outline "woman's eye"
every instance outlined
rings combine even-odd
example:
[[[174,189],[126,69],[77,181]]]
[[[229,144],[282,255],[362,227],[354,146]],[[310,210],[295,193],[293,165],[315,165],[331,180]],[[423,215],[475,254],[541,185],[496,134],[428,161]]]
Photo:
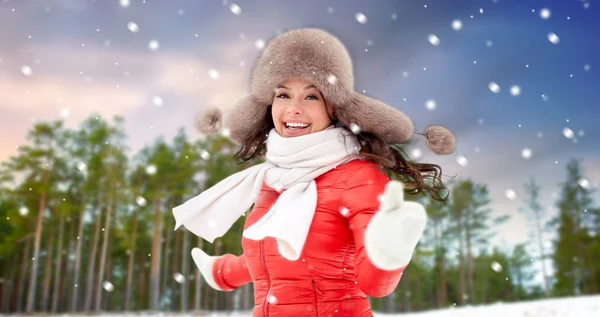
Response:
[[[282,94],[277,95],[277,98],[285,98],[290,97],[286,94],[284,93],[280,93]]]
[[[313,98],[313,100],[318,100],[318,97],[315,95],[310,95],[306,97],[309,98]]]

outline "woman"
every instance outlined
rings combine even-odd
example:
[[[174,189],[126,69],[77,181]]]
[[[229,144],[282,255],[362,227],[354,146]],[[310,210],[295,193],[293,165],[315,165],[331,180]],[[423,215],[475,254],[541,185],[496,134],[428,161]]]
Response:
[[[440,179],[441,171],[436,165],[410,163],[393,144],[408,142],[414,129],[409,118],[398,110],[354,91],[351,59],[344,46],[333,35],[318,29],[298,29],[281,33],[269,42],[253,70],[250,95],[243,99],[224,116],[217,109],[206,112],[199,125],[204,133],[215,133],[225,123],[231,138],[242,146],[236,157],[244,161],[265,157],[266,161],[231,176],[174,209],[176,229],[181,225],[210,242],[226,233],[233,223],[253,205],[252,211],[247,217],[242,239],[243,255],[210,256],[197,248],[192,250],[193,259],[209,285],[217,290],[230,291],[250,282],[254,282],[255,306],[252,316],[373,316],[367,296],[382,297],[393,292],[409,262],[426,224],[426,212],[419,203],[403,201],[404,185],[410,193],[428,192],[437,200],[445,200],[439,193],[445,189]],[[430,126],[424,134],[429,148],[437,154],[451,153],[454,148],[454,137],[450,131],[440,126]]]

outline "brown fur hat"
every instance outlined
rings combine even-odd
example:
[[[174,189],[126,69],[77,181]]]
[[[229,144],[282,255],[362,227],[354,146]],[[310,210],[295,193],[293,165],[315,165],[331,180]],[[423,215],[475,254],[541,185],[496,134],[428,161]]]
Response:
[[[229,130],[229,135],[234,141],[241,143],[253,131],[261,129],[268,106],[272,103],[276,87],[292,77],[306,80],[316,86],[328,103],[332,105],[334,117],[347,127],[358,126],[361,131],[371,133],[387,143],[406,143],[411,139],[414,127],[411,119],[402,112],[378,100],[366,96],[355,91],[352,60],[346,48],[338,39],[326,31],[315,28],[292,29],[283,32],[271,39],[253,68],[250,86],[250,94],[242,98],[224,115],[216,109],[207,109],[196,124],[202,133],[214,133],[222,126]],[[427,146],[433,152],[439,154],[448,154],[454,151],[454,137],[451,131],[443,127],[433,126],[428,129],[429,133],[422,134],[428,139]]]

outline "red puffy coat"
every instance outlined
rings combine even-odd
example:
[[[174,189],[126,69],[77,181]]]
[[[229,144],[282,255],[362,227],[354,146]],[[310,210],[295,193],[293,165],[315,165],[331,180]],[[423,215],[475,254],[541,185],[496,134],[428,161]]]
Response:
[[[381,270],[373,265],[366,254],[363,241],[366,228],[371,218],[378,210],[379,198],[389,180],[375,165],[363,160],[353,160],[316,178],[318,194],[316,211],[300,258],[295,261],[287,260],[279,254],[275,239],[270,237],[260,241],[242,238],[243,253],[240,257],[229,254],[217,259],[213,267],[213,276],[217,285],[223,290],[231,290],[253,281],[255,305],[252,316],[286,317],[373,316],[367,296],[382,297],[391,294],[399,282],[404,268],[391,271]],[[280,195],[276,190],[264,185],[246,222],[245,227],[252,225],[266,213]]]

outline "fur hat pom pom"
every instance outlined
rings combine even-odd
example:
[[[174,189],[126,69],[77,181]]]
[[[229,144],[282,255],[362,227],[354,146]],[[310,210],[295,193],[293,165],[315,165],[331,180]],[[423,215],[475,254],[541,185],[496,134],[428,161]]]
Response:
[[[428,127],[425,131],[424,135],[426,139],[426,144],[429,149],[434,153],[439,155],[443,155],[450,154],[455,151],[455,138],[453,133],[448,129],[442,126],[437,125],[433,125]]]
[[[196,119],[196,127],[201,133],[206,134],[213,134],[219,131],[221,128],[223,120],[223,113],[220,109],[216,108],[210,108],[203,111]]]

